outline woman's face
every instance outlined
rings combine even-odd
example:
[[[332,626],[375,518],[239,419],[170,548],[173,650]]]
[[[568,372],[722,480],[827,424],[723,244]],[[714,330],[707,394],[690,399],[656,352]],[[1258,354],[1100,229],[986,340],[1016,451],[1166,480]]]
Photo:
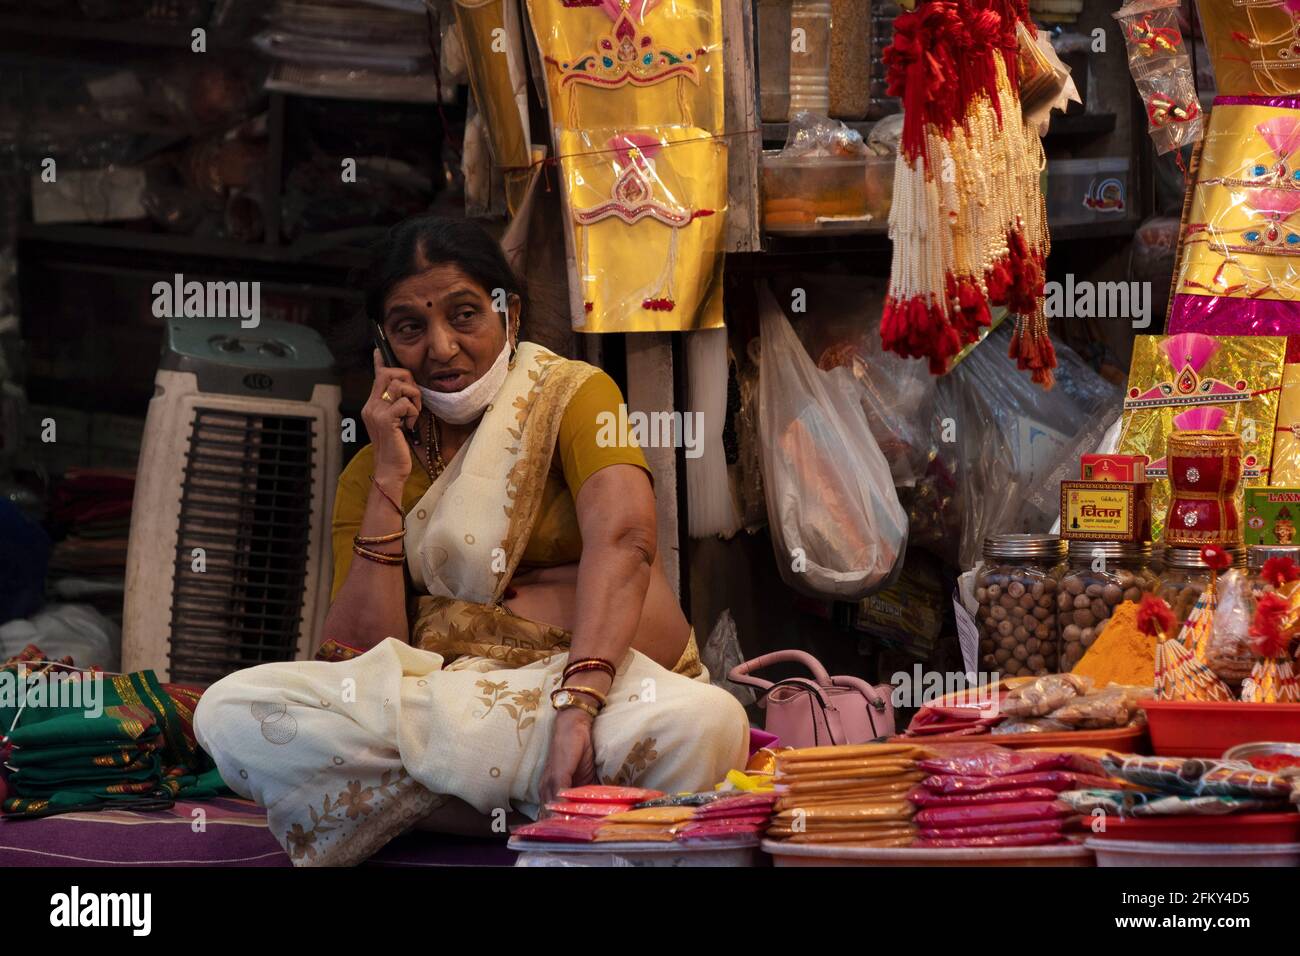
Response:
[[[493,295],[454,264],[442,263],[399,282],[390,291],[384,304],[384,329],[397,359],[423,387],[442,392],[458,392],[488,372],[504,347],[507,333],[504,317],[493,308]],[[517,330],[519,297],[510,295],[507,303],[513,343]]]

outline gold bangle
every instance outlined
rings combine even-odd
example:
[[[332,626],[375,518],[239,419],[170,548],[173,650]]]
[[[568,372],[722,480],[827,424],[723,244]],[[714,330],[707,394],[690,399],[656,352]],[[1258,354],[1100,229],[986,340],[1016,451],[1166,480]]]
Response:
[[[607,696],[593,688],[584,686],[571,686],[563,685],[552,692],[552,698],[558,693],[562,691],[567,691],[584,694],[595,699],[602,709],[607,703]]]
[[[406,559],[404,555],[391,555],[371,550],[354,543],[353,548],[354,553],[364,558],[380,564],[394,566],[404,564]]]
[[[558,703],[552,700],[553,705],[557,711],[569,709],[579,709],[583,711],[593,718],[598,717],[598,709],[579,700],[570,694],[566,699]]]
[[[397,531],[383,535],[367,536],[362,536],[358,534],[354,536],[354,544],[365,545],[383,544],[398,540],[404,537],[406,533],[405,528]]]

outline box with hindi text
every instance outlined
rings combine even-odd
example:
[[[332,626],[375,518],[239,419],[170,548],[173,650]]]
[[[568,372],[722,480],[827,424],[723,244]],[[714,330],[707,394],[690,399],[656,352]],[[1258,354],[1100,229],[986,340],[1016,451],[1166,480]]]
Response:
[[[1091,481],[1061,481],[1060,536],[1068,540],[1118,541],[1136,543],[1149,541],[1151,536],[1151,482]]]

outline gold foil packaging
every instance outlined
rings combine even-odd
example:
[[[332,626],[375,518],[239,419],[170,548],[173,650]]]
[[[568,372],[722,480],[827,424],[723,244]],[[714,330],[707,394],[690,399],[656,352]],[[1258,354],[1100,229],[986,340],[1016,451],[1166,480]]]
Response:
[[[1166,455],[1167,436],[1174,430],[1232,431],[1243,437],[1242,487],[1269,485],[1273,441],[1285,356],[1285,338],[1254,336],[1217,337],[1195,333],[1183,333],[1171,336],[1137,336],[1134,348],[1118,452],[1122,454],[1145,454],[1151,460],[1145,474],[1154,484],[1151,505],[1153,534],[1160,536],[1170,499]],[[1240,490],[1236,499],[1239,510],[1243,504]]]

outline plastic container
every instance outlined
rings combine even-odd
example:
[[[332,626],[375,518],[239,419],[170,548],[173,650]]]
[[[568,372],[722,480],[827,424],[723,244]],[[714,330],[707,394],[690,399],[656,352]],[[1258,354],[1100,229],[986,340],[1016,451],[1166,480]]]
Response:
[[[1149,732],[1154,752],[1161,755],[1188,757],[1217,757],[1227,750],[1243,743],[1259,741],[1300,742],[1300,704],[1280,704],[1143,700],[1141,706],[1147,715]]]
[[[832,13],[829,88],[829,113],[832,117],[849,120],[863,120],[869,114],[871,86],[871,21],[870,0],[831,0]]]
[[[507,847],[521,854],[515,861],[515,867],[560,867],[567,866],[590,867],[633,866],[666,867],[747,867],[756,865],[759,840],[754,835],[733,840],[701,842],[697,844],[673,843],[636,843],[568,844],[550,842],[522,840],[512,837]]]
[[[791,0],[757,0],[755,7],[759,82],[760,116],[763,122],[784,123],[789,119],[790,111]]]
[[[1175,636],[1185,623],[1192,610],[1209,582],[1210,570],[1201,558],[1199,548],[1187,548],[1165,547],[1162,557],[1164,568],[1159,577],[1155,593],[1169,604],[1176,621],[1171,637]],[[1226,548],[1234,558],[1234,566],[1244,567],[1245,551],[1240,548]]]
[[[772,856],[773,866],[847,866],[892,867],[936,866],[949,867],[1090,867],[1095,865],[1093,852],[1084,845],[1072,844],[1032,847],[1004,847],[940,849],[918,848],[884,848],[795,844],[783,841],[763,840],[761,850]]]
[[[1300,843],[1266,844],[1176,843],[1103,839],[1092,837],[1085,841],[1085,846],[1096,853],[1096,865],[1100,867],[1294,867],[1300,864]]]
[[[1274,588],[1259,575],[1267,559],[1274,557],[1288,557],[1300,566],[1300,545],[1249,545],[1247,549],[1247,566],[1249,573],[1252,596],[1257,601],[1263,594],[1273,592]]]
[[[871,216],[871,228],[887,229],[892,203],[896,158],[892,156],[871,156],[866,159],[865,180],[867,215]]]
[[[1073,540],[1069,544],[1069,569],[1061,580],[1057,610],[1061,647],[1058,667],[1062,673],[1071,671],[1099,636],[1116,607],[1124,601],[1139,602],[1143,594],[1155,589],[1157,577],[1149,568],[1151,553],[1151,543],[1136,544],[1116,541]],[[1099,556],[1103,559],[1102,570],[1096,570]]]
[[[1055,225],[1093,222],[1129,216],[1130,211],[1129,162],[1128,158],[1107,158],[1103,159],[1078,159],[1049,161],[1047,175],[1047,206],[1049,223]]]
[[[789,87],[790,85],[790,114],[806,109],[826,116],[829,112],[830,98],[829,80],[831,41],[831,3],[827,0],[794,0],[791,11]]]
[[[1286,755],[1292,757],[1300,757],[1300,743],[1292,743],[1277,741],[1255,741],[1235,746],[1224,752],[1223,756],[1224,760],[1245,762],[1253,764],[1253,758],[1265,756]]]
[[[1195,844],[1288,844],[1300,842],[1300,812],[1215,815],[1195,815],[1107,820],[1103,839],[1108,840]]]
[[[1065,570],[1064,557],[1067,544],[1054,534],[999,534],[986,537],[983,548],[983,559],[976,571],[975,592],[980,639],[979,650],[981,669],[1010,676],[1037,675],[1056,672],[1058,661],[1058,585]]]
[[[786,157],[781,150],[763,152],[761,168],[764,220],[764,227],[773,232],[801,232],[818,231],[823,224],[818,220],[852,220],[855,226],[862,228],[868,224],[867,181],[868,157]]]

